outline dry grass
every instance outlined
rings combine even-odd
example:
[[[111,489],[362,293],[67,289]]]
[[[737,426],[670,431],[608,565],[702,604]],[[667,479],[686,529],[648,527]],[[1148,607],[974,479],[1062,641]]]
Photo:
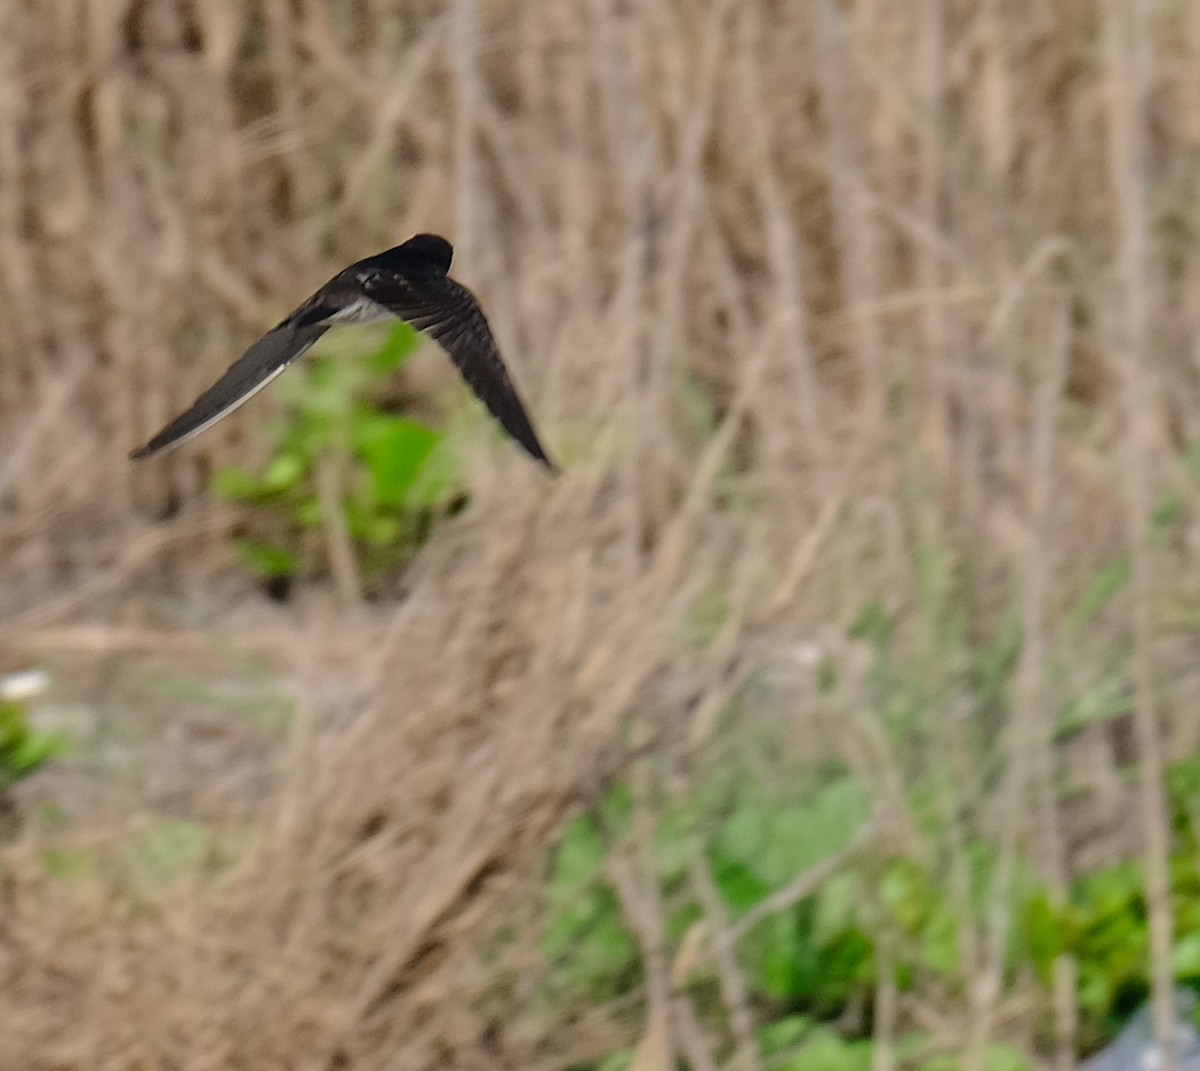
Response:
[[[148,601],[170,591],[238,649],[259,651],[302,704],[302,725],[257,815],[253,846],[219,884],[186,884],[152,907],[127,900],[118,879],[82,899],[41,873],[38,833],[6,849],[0,948],[0,1068],[556,1067],[608,1050],[622,1017],[511,1016],[527,993],[490,994],[481,960],[501,918],[527,933],[538,859],[564,818],[648,746],[678,757],[703,744],[747,667],[793,667],[797,645],[819,637],[843,667],[848,695],[866,672],[848,628],[877,595],[907,628],[923,599],[917,549],[935,544],[970,575],[970,628],[986,635],[1017,598],[1025,635],[999,787],[962,768],[963,809],[1001,836],[1008,861],[1028,853],[1054,888],[1128,832],[1128,802],[1105,731],[1085,734],[1087,836],[1057,804],[1051,720],[1061,703],[1093,684],[1126,636],[1134,638],[1139,753],[1171,756],[1196,745],[1194,643],[1163,638],[1165,593],[1195,596],[1199,544],[1190,500],[1175,545],[1153,542],[1147,516],[1166,490],[1185,486],[1184,449],[1198,438],[1196,165],[1200,144],[1200,8],[1166,5],[1124,45],[1118,3],[699,0],[454,0],[426,2],[8,0],[0,23],[0,669],[55,649],[87,623],[107,658],[139,659],[175,641]],[[342,264],[424,229],[455,240],[457,275],[479,292],[542,427],[570,470],[551,483],[510,448],[473,450],[471,505],[423,551],[403,602],[347,609],[323,599],[263,621],[227,595],[234,513],[207,488],[213,465],[264,457],[271,392],[166,461],[131,468],[125,454],[215,376],[252,337]],[[987,931],[962,935],[976,977],[955,1035],[976,1065],[1004,1016],[1000,955],[1008,922],[998,906]],[[901,773],[867,721],[824,736],[798,676],[774,690],[798,735],[845,745],[888,801]],[[1053,676],[1047,666],[1068,612],[1098,569],[1128,551],[1136,580]],[[709,1059],[688,1015],[651,987],[642,1054],[681,1050],[695,1069]],[[721,625],[702,640],[683,640],[694,598],[715,582],[726,595]],[[704,389],[721,421],[711,438],[688,426],[680,400],[684,373]],[[1161,863],[1165,830],[1151,777],[1139,839]],[[634,860],[619,876],[629,910],[654,930]],[[1062,1061],[1071,1053],[1070,973],[1066,964],[1057,991]],[[951,716],[926,762],[965,762]],[[537,972],[524,937],[498,956],[523,979]],[[1160,882],[1152,884],[1159,966],[1171,930]],[[749,1029],[733,977],[729,990],[743,1051]],[[72,835],[107,837],[102,815]]]

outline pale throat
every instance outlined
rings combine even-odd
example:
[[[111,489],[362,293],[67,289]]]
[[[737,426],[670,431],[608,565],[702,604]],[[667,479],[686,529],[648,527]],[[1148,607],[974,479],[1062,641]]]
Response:
[[[328,318],[328,322],[361,324],[374,323],[395,318],[393,313],[389,312],[385,307],[366,297],[360,297]]]

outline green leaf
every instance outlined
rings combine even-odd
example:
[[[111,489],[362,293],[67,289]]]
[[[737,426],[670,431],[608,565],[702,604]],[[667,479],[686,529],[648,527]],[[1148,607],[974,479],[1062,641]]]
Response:
[[[986,1052],[985,1063],[986,1071],[1029,1071],[1030,1063],[1027,1057],[1019,1050],[1011,1046],[999,1043],[993,1043],[988,1045]]]
[[[342,511],[347,531],[354,540],[365,543],[371,524],[372,510],[371,505],[350,498],[342,503]]]
[[[311,469],[315,460],[334,446],[339,434],[342,422],[342,411],[332,414],[300,407],[289,418],[280,437],[277,453],[292,453],[305,460],[306,466]]]
[[[1040,890],[1026,905],[1025,918],[1030,957],[1044,984],[1051,984],[1053,963],[1067,948],[1065,919],[1062,912],[1056,911],[1045,892]]]
[[[714,851],[713,866],[713,875],[723,901],[734,915],[743,914],[765,897],[771,891],[756,875],[750,868],[734,861],[721,860]]]
[[[912,860],[900,859],[889,866],[879,883],[879,896],[902,931],[911,936],[917,934],[928,915],[934,894],[925,875]]]
[[[1026,1056],[1013,1047],[996,1043],[987,1045],[984,1063],[985,1071],[1029,1071],[1030,1064]],[[956,1052],[937,1052],[912,1065],[918,1071],[959,1071],[963,1066],[962,1056]]]
[[[866,818],[868,807],[866,793],[855,778],[842,777],[823,787],[812,801],[779,808],[767,822],[768,838],[758,856],[757,873],[769,885],[780,886],[811,866],[844,848]]]
[[[686,874],[691,864],[703,847],[703,837],[696,831],[694,818],[683,805],[669,808],[659,821],[655,837],[655,858],[660,878],[665,881],[677,880]]]
[[[868,990],[875,988],[876,966],[874,956],[874,937],[859,929],[846,929],[836,939],[822,942],[818,970],[818,996],[822,1006],[836,1011],[850,1000],[856,989]]]
[[[27,725],[24,707],[15,701],[3,700],[0,704],[0,751],[16,747],[27,731]]]
[[[816,896],[817,911],[816,918],[816,931],[819,937],[830,939],[857,925],[857,912],[860,901],[862,883],[858,874],[851,872],[844,872],[834,876],[824,885]]]
[[[262,479],[262,486],[265,491],[278,492],[289,490],[296,486],[305,474],[306,466],[304,459],[296,454],[288,452],[278,454],[271,460]]]
[[[297,396],[297,400],[308,411],[329,413],[338,411],[344,403],[346,392],[345,388],[347,379],[345,366],[347,362],[329,357],[318,357],[310,360],[305,367],[305,375],[293,376],[290,381]]]
[[[550,958],[562,960],[565,973],[579,986],[598,996],[608,997],[620,992],[622,982],[637,961],[637,944],[623,925],[620,908],[613,890],[601,880],[606,849],[595,822],[584,815],[568,824],[557,852],[547,893],[549,920],[542,937],[544,951]]]
[[[354,422],[354,448],[366,465],[370,482],[372,500],[379,505],[402,506],[423,464],[438,443],[439,435],[425,426],[406,419],[363,410]]]
[[[68,750],[70,746],[70,739],[60,734],[36,730],[30,726],[24,706],[18,701],[0,701],[0,784],[8,784],[28,775],[46,762]]]
[[[634,803],[632,791],[627,781],[618,781],[607,794],[601,804],[601,815],[604,827],[611,841],[628,833],[632,826]]]
[[[759,1027],[758,1036],[763,1056],[770,1057],[793,1047],[813,1028],[814,1024],[809,1017],[801,1015],[791,1015]]]
[[[772,810],[756,785],[751,784],[744,787],[740,792],[732,812],[719,828],[714,844],[714,853],[722,858],[743,863],[754,867],[757,874],[757,862],[768,849],[771,841],[770,819]]]
[[[784,1071],[869,1071],[871,1064],[871,1043],[865,1040],[847,1041],[828,1027],[817,1026],[793,1050],[787,1058],[774,1066]]]
[[[398,542],[402,534],[403,527],[399,519],[390,515],[374,515],[368,518],[363,530],[363,539],[368,543],[377,548],[381,548],[393,545]]]
[[[220,496],[235,501],[251,501],[262,493],[263,486],[260,480],[241,469],[236,467],[224,467],[216,471],[213,477],[213,487]]]
[[[673,945],[678,946],[694,925],[703,918],[703,912],[700,906],[693,901],[689,901],[668,916],[666,926],[666,938]],[[694,978],[702,972],[706,972],[711,965],[695,965],[688,976]]]
[[[68,738],[60,734],[30,730],[14,748],[3,756],[3,762],[15,777],[26,776],[51,759],[60,756],[70,749],[71,743]]]
[[[269,577],[278,577],[291,575],[296,569],[296,558],[293,552],[287,549],[252,540],[234,540],[234,545],[240,559],[249,567],[260,574]]]
[[[382,346],[366,359],[366,364],[372,373],[382,376],[392,373],[399,369],[417,349],[420,343],[420,337],[416,330],[406,323],[400,322],[393,326]]]
[[[1200,932],[1193,932],[1183,937],[1177,942],[1173,951],[1172,963],[1176,978],[1200,978]]]
[[[295,505],[292,515],[293,519],[300,528],[315,528],[321,526],[324,521],[324,517],[319,499],[315,497],[307,497]]]
[[[802,943],[793,910],[769,916],[756,925],[743,941],[743,953],[758,988],[770,998],[783,1001],[795,1000],[805,993],[807,987],[801,983],[800,973],[811,958],[811,949]]]
[[[439,440],[425,459],[405,496],[408,507],[416,510],[437,508],[452,498],[462,485],[462,479],[457,453],[447,436],[439,432]]]
[[[947,901],[941,900],[935,902],[924,930],[921,944],[922,962],[934,972],[947,976],[953,975],[957,971],[959,959],[958,924],[955,914]]]
[[[622,1049],[608,1055],[596,1065],[596,1071],[626,1071],[630,1064],[633,1053],[631,1049]]]
[[[605,846],[591,818],[584,816],[574,820],[566,827],[556,856],[549,892],[552,900],[571,896],[582,886],[594,879],[602,869],[605,853]]]

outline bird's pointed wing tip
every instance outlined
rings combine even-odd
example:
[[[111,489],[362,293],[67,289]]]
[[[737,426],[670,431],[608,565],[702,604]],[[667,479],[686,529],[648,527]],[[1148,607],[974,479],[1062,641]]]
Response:
[[[182,441],[178,438],[164,439],[164,436],[160,433],[129,453],[129,460],[134,461],[143,460],[158,454]]]

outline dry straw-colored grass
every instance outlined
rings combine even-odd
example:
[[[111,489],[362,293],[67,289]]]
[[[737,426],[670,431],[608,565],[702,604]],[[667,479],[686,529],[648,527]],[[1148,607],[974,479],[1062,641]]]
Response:
[[[539,967],[524,936],[499,951],[486,944],[503,919],[527,934],[537,860],[569,809],[596,796],[636,749],[697,747],[747,667],[786,667],[799,642],[821,637],[852,695],[863,670],[847,628],[876,594],[905,626],[921,599],[914,549],[932,541],[972,569],[971,628],[986,632],[1016,597],[1026,638],[1002,740],[1008,773],[998,789],[965,771],[964,810],[1000,836],[1008,862],[1026,851],[1060,891],[1087,850],[1113,851],[1130,809],[1101,729],[1090,735],[1087,846],[1057,805],[1051,716],[1063,697],[1088,687],[1123,636],[1132,637],[1138,754],[1149,764],[1133,841],[1146,844],[1160,978],[1171,927],[1162,892],[1161,761],[1196,742],[1194,643],[1159,640],[1165,591],[1194,592],[1197,549],[1190,501],[1178,546],[1152,546],[1147,519],[1197,435],[1195,180],[1200,138],[1200,6],[1167,5],[1135,26],[1121,2],[817,0],[255,0],[4,0],[0,5],[0,658],[15,663],[93,627],[135,660],[171,641],[146,608],[146,593],[180,592],[239,646],[260,651],[302,702],[303,720],[238,863],[218,884],[185,884],[151,907],[128,901],[116,879],[85,894],[43,876],[36,834],[5,849],[0,931],[0,1069],[557,1067],[617,1045],[640,1015],[519,1013]],[[445,232],[456,243],[456,274],[479,292],[549,442],[568,456],[568,474],[549,482],[513,450],[476,444],[470,509],[438,530],[397,603],[277,613],[267,631],[209,593],[233,568],[227,538],[238,517],[207,486],[214,465],[265,456],[271,392],[169,459],[132,468],[125,453],[190,399],[252,338],[337,267],[421,229]],[[959,1009],[926,1009],[975,1060],[1004,1021],[1003,911],[961,943],[978,979]],[[1051,686],[1046,661],[1066,613],[1097,568],[1128,551],[1135,579]],[[667,1013],[651,948],[643,1060],[679,1050],[696,1070],[715,1060],[685,1007]],[[891,805],[898,772],[864,716],[835,735]],[[633,861],[613,871],[635,929],[652,939],[656,912]],[[717,582],[727,606],[715,635],[684,638],[692,600]],[[684,373],[711,398],[721,424],[710,439],[690,428],[680,401]],[[821,733],[798,686],[776,696],[805,741]],[[750,1021],[727,969],[735,1035],[747,1067]],[[1058,986],[1062,1054],[1071,1050],[1070,969]],[[918,1011],[880,994],[880,1031]],[[927,761],[955,761],[954,715]],[[498,961],[517,991],[488,991]]]

